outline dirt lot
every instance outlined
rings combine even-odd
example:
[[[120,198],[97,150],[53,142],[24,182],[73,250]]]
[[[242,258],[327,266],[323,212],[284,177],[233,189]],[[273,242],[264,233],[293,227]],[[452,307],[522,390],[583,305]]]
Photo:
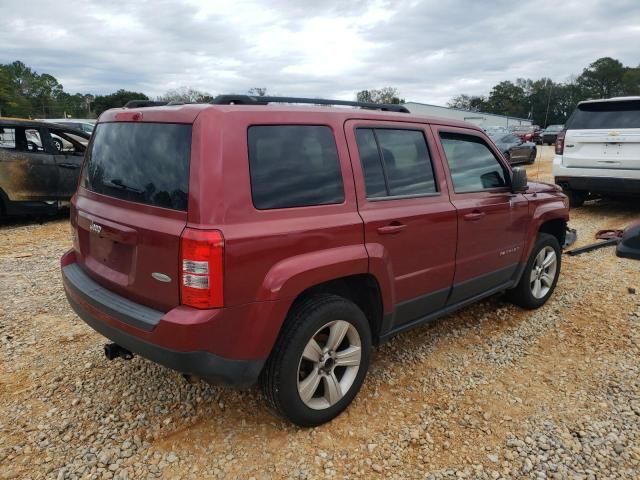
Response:
[[[269,415],[257,390],[236,391],[187,382],[178,374],[137,357],[129,362],[104,360],[101,347],[106,341],[82,323],[65,302],[58,271],[58,259],[71,243],[67,222],[61,218],[44,224],[13,222],[0,228],[0,478],[417,478],[639,478],[640,472],[640,263],[616,258],[611,248],[573,258],[565,256],[559,286],[552,300],[540,310],[526,313],[495,297],[428,326],[401,335],[375,352],[372,368],[361,393],[346,413],[326,426],[308,430],[295,428]],[[622,227],[640,218],[639,202],[593,201],[572,212],[572,225],[579,230],[579,244],[590,243],[597,229]],[[551,147],[544,147],[544,160],[528,168],[530,177],[550,178]]]

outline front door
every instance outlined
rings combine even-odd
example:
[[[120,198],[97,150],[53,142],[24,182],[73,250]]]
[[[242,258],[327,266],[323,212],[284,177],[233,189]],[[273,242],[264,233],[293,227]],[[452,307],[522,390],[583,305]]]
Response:
[[[427,126],[418,124],[366,121],[348,121],[345,127],[356,181],[359,212],[364,222],[365,244],[370,257],[370,271],[379,273],[378,278],[391,278],[393,315],[385,317],[383,332],[419,319],[444,307],[453,281],[456,244],[456,211],[449,198],[442,166],[432,160],[432,138]]]
[[[510,169],[503,163],[498,154],[480,132],[459,128],[436,127],[433,134],[439,138],[439,148],[449,168],[451,190],[451,201],[457,210],[458,220],[458,245],[453,289],[448,304],[453,305],[509,284],[514,277],[522,254],[526,230],[529,221],[528,202],[521,194],[512,195],[510,187]]]
[[[81,168],[88,139],[77,135],[70,131],[63,129],[50,128],[48,132],[51,146],[56,153],[55,160],[58,172],[58,190],[57,194],[60,199],[67,200],[75,193],[78,183],[79,172]]]

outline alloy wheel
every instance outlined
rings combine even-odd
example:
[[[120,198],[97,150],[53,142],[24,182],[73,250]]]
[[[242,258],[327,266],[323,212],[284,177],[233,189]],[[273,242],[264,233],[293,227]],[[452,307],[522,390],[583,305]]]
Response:
[[[317,410],[329,408],[342,399],[352,386],[360,368],[362,353],[361,340],[357,330],[351,323],[343,320],[335,320],[324,325],[313,335],[305,347],[298,365],[298,391],[300,398],[307,407]]]
[[[549,246],[545,246],[537,255],[533,264],[530,276],[530,286],[532,295],[538,299],[544,298],[549,292],[553,285],[555,279],[557,268],[557,256],[555,250]]]

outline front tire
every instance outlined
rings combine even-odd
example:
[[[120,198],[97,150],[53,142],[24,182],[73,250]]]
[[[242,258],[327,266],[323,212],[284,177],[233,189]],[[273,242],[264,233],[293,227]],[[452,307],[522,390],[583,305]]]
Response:
[[[293,306],[260,377],[261,387],[269,405],[277,414],[302,427],[313,427],[329,421],[345,410],[359,391],[367,372],[370,360],[371,332],[365,314],[353,303],[337,295],[321,294],[306,298]]]
[[[550,234],[540,233],[517,286],[507,292],[508,298],[515,304],[526,309],[535,309],[544,305],[553,293],[557,284],[561,267],[561,249],[557,238]]]

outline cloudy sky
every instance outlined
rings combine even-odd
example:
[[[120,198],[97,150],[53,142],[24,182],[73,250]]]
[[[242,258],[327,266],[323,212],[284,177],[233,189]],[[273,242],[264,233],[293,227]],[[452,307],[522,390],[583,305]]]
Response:
[[[633,67],[640,64],[640,0],[513,1],[373,0],[315,0],[225,1],[203,0],[66,0],[48,1],[0,0],[0,64],[20,60],[38,71],[53,74],[69,92],[108,93],[120,88],[141,91],[153,97],[175,87],[188,86],[214,93],[241,93],[252,87],[267,87],[270,94],[320,96],[353,100],[356,90],[395,86],[407,100],[443,104],[459,93],[486,94],[493,84],[505,79],[550,77],[562,82],[599,57],[612,56]]]

